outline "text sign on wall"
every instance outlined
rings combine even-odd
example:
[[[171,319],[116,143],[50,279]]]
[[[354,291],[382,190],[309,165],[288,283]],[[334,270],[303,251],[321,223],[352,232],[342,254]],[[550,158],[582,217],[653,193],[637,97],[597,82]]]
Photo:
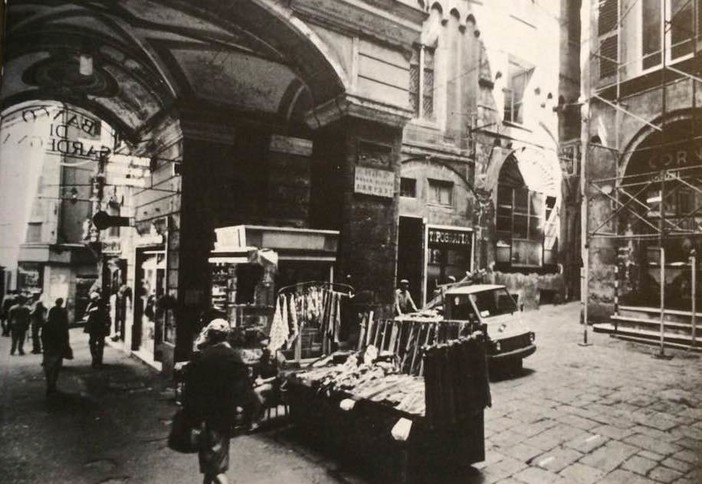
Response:
[[[428,241],[430,245],[446,245],[466,247],[470,247],[472,243],[472,232],[468,231],[461,231],[445,229],[429,228],[428,231]]]
[[[395,174],[391,171],[377,169],[359,166],[355,166],[354,192],[364,194],[390,198],[394,197]]]
[[[689,166],[699,166],[702,162],[702,145],[689,145],[687,146],[682,146],[676,149],[674,147],[669,150],[657,152],[655,150],[648,160],[648,164],[650,168],[657,170],[681,168],[685,168]]]
[[[313,147],[313,142],[307,139],[285,136],[275,134],[271,136],[269,147],[270,151],[290,154],[308,157],[312,155]]]

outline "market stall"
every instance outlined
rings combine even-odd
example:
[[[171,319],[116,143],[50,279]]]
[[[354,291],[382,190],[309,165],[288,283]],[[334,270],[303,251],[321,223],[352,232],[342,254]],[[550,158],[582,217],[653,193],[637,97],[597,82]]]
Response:
[[[288,376],[286,397],[291,409],[292,419],[305,435],[335,451],[342,460],[367,474],[379,482],[425,482],[439,475],[461,475],[471,463],[484,460],[484,438],[483,409],[491,404],[488,380],[484,334],[469,323],[429,321],[413,325],[395,321],[375,321],[370,317],[364,321],[358,352],[338,352],[316,362],[311,366]]]

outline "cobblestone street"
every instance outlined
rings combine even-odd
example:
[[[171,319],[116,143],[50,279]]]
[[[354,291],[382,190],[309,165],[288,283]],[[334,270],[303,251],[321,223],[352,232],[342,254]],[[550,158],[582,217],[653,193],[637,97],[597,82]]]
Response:
[[[492,383],[493,407],[486,410],[486,461],[475,465],[477,471],[464,479],[469,483],[648,483],[702,483],[702,363],[697,355],[671,351],[672,360],[653,359],[656,348],[631,345],[599,334],[590,334],[591,346],[582,347],[582,326],[578,325],[579,305],[570,304],[524,313],[537,335],[538,352],[525,360],[523,375],[513,378],[502,377]],[[3,482],[147,482],[190,483],[199,481],[196,457],[175,453],[166,448],[167,424],[175,409],[169,384],[145,365],[109,347],[106,353],[107,369],[91,372],[85,337],[78,329],[71,333],[76,359],[67,363],[58,385],[66,394],[61,403],[50,405],[44,400],[44,383],[38,355],[9,356],[9,338],[0,338],[2,370],[0,382],[0,466]],[[248,436],[238,436],[232,441],[230,479],[243,483],[318,483],[363,482],[351,469],[341,469],[333,460],[295,440],[287,426]]]

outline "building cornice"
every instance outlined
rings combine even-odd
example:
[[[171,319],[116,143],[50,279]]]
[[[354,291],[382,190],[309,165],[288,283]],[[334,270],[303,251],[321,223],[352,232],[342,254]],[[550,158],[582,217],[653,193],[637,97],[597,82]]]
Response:
[[[387,104],[350,94],[345,93],[317,107],[306,114],[305,119],[308,125],[313,129],[321,128],[346,117],[357,118],[379,123],[398,128],[402,128],[412,118],[412,111],[409,109]]]
[[[354,0],[291,0],[289,6],[296,16],[309,23],[323,26],[332,30],[345,32],[356,35],[360,34],[380,41],[407,49],[418,39],[421,32],[423,22],[427,15],[418,5],[414,7],[403,1],[395,0],[374,1]]]

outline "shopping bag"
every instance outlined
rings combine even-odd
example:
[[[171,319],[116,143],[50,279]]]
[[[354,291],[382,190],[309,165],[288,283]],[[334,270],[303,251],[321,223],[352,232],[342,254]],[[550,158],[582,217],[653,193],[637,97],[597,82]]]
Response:
[[[72,360],[74,357],[72,347],[71,349],[70,345],[66,345],[66,347],[64,350],[63,358],[68,360]]]
[[[196,453],[199,449],[199,442],[201,431],[201,425],[193,425],[189,422],[182,409],[179,409],[173,417],[170,433],[168,439],[168,447],[175,451],[183,453]]]

